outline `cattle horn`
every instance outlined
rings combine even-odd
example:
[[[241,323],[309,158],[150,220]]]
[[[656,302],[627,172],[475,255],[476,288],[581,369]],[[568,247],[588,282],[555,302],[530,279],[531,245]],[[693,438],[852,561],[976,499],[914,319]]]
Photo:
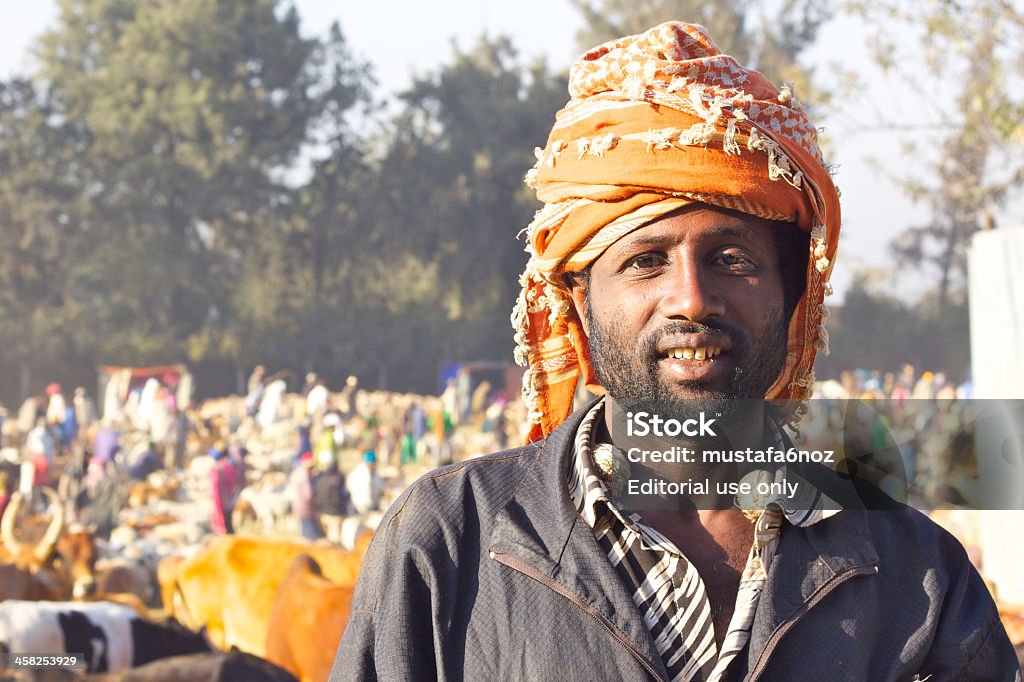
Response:
[[[34,554],[36,560],[41,563],[45,562],[49,557],[62,533],[64,525],[64,510],[60,498],[54,490],[48,487],[40,488],[45,496],[49,498],[53,516],[42,539],[37,543]]]
[[[0,535],[4,546],[8,553],[15,557],[21,554],[22,546],[14,537],[14,528],[16,517],[20,510],[23,496],[20,491],[14,492],[0,522]]]

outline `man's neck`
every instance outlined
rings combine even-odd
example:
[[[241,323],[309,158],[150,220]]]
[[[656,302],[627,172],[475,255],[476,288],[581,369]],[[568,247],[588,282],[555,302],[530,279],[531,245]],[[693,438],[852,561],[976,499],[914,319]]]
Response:
[[[649,461],[645,463],[630,462],[629,478],[635,482],[657,479],[679,485],[699,483],[705,486],[703,494],[673,495],[627,494],[616,497],[616,502],[626,513],[638,513],[643,523],[656,529],[677,547],[696,568],[705,587],[711,608],[717,645],[722,645],[733,614],[740,580],[752,542],[752,521],[734,506],[735,492],[728,492],[727,483],[738,483],[744,471],[732,465],[704,461],[701,453],[709,450],[728,451],[761,447],[765,437],[765,417],[763,405],[753,405],[740,423],[730,426],[728,436],[661,438],[662,448],[683,447],[696,454],[691,462]],[[605,418],[598,427],[597,442],[611,442],[619,449],[626,450],[637,445],[637,438],[623,434],[621,412],[610,397],[605,406]]]
[[[641,457],[644,461],[632,461],[642,456],[634,449],[630,458],[630,478],[639,481],[657,479],[681,485],[689,484],[692,491],[697,484],[705,484],[704,492],[692,495],[693,508],[704,510],[720,510],[733,508],[734,491],[729,491],[728,484],[736,484],[748,470],[746,466],[719,462],[712,456],[704,457],[707,452],[732,452],[763,447],[765,440],[765,416],[763,403],[751,402],[744,406],[744,419],[731,421],[726,433],[701,437],[680,436],[641,440],[623,433],[622,408],[609,396],[596,440],[610,442],[627,453],[638,446],[663,451],[675,448],[676,458]],[[686,500],[678,497],[657,499],[653,495],[626,496],[620,500],[625,508],[686,508]],[[684,448],[687,456],[680,456]]]

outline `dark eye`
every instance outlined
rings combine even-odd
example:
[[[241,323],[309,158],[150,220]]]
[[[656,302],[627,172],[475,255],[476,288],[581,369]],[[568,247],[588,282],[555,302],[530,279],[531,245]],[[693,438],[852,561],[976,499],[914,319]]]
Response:
[[[751,257],[742,251],[734,250],[730,250],[719,253],[715,260],[721,264],[732,270],[751,270],[755,268],[755,264]]]
[[[629,259],[626,264],[626,268],[635,271],[643,271],[658,267],[664,263],[664,257],[656,253],[643,253]]]

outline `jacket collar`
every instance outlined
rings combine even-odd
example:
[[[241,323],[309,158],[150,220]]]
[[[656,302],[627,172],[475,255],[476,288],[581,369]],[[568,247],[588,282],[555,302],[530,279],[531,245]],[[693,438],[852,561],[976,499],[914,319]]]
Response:
[[[492,540],[509,550],[518,548],[532,556],[552,574],[567,557],[569,536],[574,535],[581,520],[568,495],[567,476],[576,431],[589,409],[597,401],[591,401],[587,406],[575,412],[544,440],[534,444],[538,449],[536,455],[525,463],[527,470],[522,480],[509,501],[497,515]]]
[[[539,570],[593,607],[627,638],[633,646],[664,679],[667,675],[652,638],[628,592],[589,528],[579,516],[569,497],[567,475],[576,432],[585,414],[593,406],[593,401],[574,413],[545,440],[537,444],[539,451],[527,464],[528,470],[511,499],[496,517],[491,544]]]

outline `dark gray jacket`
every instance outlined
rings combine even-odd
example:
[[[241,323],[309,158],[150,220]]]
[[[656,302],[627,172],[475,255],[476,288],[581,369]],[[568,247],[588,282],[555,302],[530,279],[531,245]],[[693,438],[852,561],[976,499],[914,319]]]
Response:
[[[619,680],[665,679],[665,669],[628,591],[568,499],[565,474],[580,411],[542,443],[475,459],[435,471],[416,482],[395,502],[381,523],[365,560],[330,680]],[[1016,658],[987,589],[955,539],[916,511],[846,511],[805,529],[786,525],[758,607],[750,641],[736,677],[749,680],[917,680],[1020,680]]]

